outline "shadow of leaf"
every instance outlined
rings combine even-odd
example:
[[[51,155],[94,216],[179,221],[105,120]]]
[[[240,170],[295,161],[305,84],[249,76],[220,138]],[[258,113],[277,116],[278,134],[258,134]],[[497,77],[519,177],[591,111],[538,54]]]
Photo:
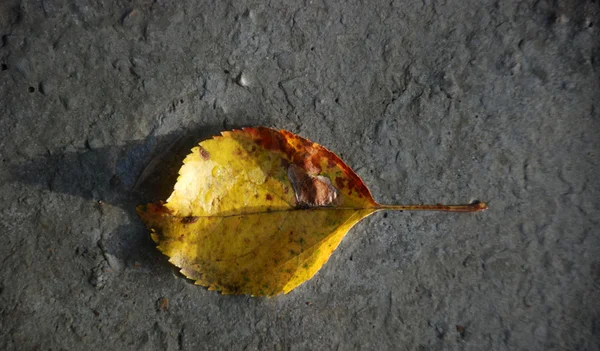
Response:
[[[35,158],[8,168],[9,180],[38,187],[52,192],[67,194],[85,199],[120,207],[128,217],[127,223],[121,225],[114,231],[103,236],[98,244],[108,262],[110,254],[128,265],[137,263],[155,268],[157,261],[163,262],[166,267],[166,260],[159,261],[163,256],[158,251],[138,217],[135,209],[138,204],[167,199],[171,192],[183,160],[193,146],[200,141],[216,135],[223,129],[222,125],[209,125],[160,136],[150,136],[143,140],[135,140],[119,146],[88,147],[79,150],[73,149],[60,153],[52,153]]]

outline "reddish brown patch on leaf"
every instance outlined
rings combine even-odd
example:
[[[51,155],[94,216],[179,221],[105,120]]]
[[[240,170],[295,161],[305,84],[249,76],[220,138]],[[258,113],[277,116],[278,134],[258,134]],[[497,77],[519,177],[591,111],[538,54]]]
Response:
[[[332,204],[336,199],[338,195],[337,189],[333,186],[328,178],[321,176],[312,176],[299,167],[292,163],[288,169],[288,177],[294,189],[297,205],[298,207],[303,207],[327,206]]]
[[[210,153],[205,149],[201,146],[197,146],[199,147],[199,151],[200,155],[201,156],[203,160],[209,160],[210,158]]]
[[[335,167],[336,164],[335,164],[334,160],[330,159],[332,158],[327,158],[328,166],[328,167],[332,168]]]
[[[309,174],[313,175],[317,175],[321,172],[321,168],[318,165],[311,162],[311,159],[306,159],[304,163],[302,168]]]
[[[243,131],[250,134],[252,141],[262,148],[269,150],[274,150],[279,151],[285,154],[287,159],[292,162],[299,159],[295,155],[299,148],[295,146],[292,140],[297,138],[295,135],[286,131],[277,131],[269,128],[261,127],[256,128],[245,128]]]
[[[273,198],[271,194],[266,194],[266,197],[265,195],[266,200],[271,201],[273,200]]]
[[[306,158],[305,163],[305,169],[308,173],[313,174],[318,174],[321,172],[320,159],[319,153],[314,153],[310,158]]]
[[[268,150],[282,150],[286,144],[283,135],[280,134],[269,128],[260,127],[258,128],[252,128],[244,129],[244,131],[251,133],[255,142],[259,145]]]
[[[310,175],[314,176],[322,172],[321,161],[325,159],[329,168],[338,168],[342,173],[343,184],[335,180],[339,190],[346,188],[350,190],[350,196],[354,194],[359,197],[363,197],[369,200],[373,205],[375,203],[369,190],[358,176],[336,155],[322,146],[292,133],[284,130],[279,131],[263,127],[256,128],[244,128],[243,133],[249,136],[251,141],[257,145],[268,150],[275,150],[283,153],[290,164],[294,164]],[[287,167],[284,160],[281,167]]]

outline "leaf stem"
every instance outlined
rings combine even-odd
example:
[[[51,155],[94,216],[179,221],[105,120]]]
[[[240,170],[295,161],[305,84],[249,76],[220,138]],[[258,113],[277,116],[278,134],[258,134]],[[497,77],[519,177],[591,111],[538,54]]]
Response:
[[[445,205],[439,204],[433,205],[429,204],[423,205],[379,205],[378,209],[383,210],[411,211],[433,211],[456,212],[475,212],[487,210],[488,206],[483,202],[475,202],[471,204],[457,205]]]

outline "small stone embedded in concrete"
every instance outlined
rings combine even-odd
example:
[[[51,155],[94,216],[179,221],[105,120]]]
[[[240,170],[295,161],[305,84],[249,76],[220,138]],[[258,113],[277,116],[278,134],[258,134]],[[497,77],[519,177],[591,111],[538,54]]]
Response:
[[[242,72],[237,76],[236,81],[236,83],[241,86],[244,87],[246,87],[250,85],[249,79],[247,75]]]
[[[131,27],[136,25],[140,23],[141,21],[141,16],[142,18],[140,11],[136,9],[132,9],[127,12],[122,18],[121,22],[123,26],[127,27]]]
[[[169,306],[169,301],[166,297],[162,297],[158,299],[156,305],[156,310],[160,312],[160,311],[164,311],[168,310]]]
[[[103,289],[107,282],[112,271],[109,265],[106,261],[102,261],[100,264],[93,269],[89,281],[89,283],[93,286],[98,290]]]

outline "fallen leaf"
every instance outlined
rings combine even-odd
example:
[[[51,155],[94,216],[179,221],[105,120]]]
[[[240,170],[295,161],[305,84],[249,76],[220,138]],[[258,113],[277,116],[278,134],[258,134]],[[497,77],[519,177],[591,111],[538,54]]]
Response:
[[[362,180],[337,156],[322,146],[292,133],[260,127],[222,132],[220,136],[199,143],[185,159],[172,193],[166,202],[158,202],[138,206],[137,211],[148,228],[157,246],[184,275],[199,284],[226,294],[250,294],[256,296],[273,296],[282,292],[287,293],[309,279],[323,266],[350,228],[360,220],[379,210],[432,210],[458,212],[473,212],[486,209],[484,202],[465,205],[382,205],[375,202]]]

